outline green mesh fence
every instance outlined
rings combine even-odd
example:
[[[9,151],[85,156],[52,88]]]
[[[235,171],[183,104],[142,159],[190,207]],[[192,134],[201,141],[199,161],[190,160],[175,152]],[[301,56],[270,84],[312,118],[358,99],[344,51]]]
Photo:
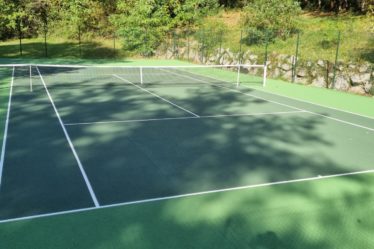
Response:
[[[17,39],[0,42],[0,56],[4,58],[41,58],[45,57],[54,58],[110,58],[132,56],[132,55],[153,56],[171,59],[179,59],[201,63],[220,64],[238,62],[256,64],[263,64],[267,60],[271,61],[276,56],[282,55],[295,56],[298,50],[297,58],[300,66],[308,61],[324,61],[326,69],[330,73],[330,67],[334,68],[335,61],[358,63],[366,62],[372,64],[374,60],[374,52],[371,45],[374,41],[374,33],[351,30],[346,30],[341,32],[339,41],[339,30],[330,30],[296,31],[286,39],[277,38],[271,30],[260,31],[247,28],[228,28],[219,26],[215,27],[202,27],[189,26],[171,30],[159,36],[147,36],[145,31],[133,36],[131,41],[122,34],[113,33],[104,35],[89,34],[82,31],[75,37],[64,38],[62,33],[60,38],[48,33],[46,37],[42,34],[37,38],[22,37],[21,41]],[[133,40],[139,40],[142,48],[129,45]],[[340,46],[337,54],[338,42]]]

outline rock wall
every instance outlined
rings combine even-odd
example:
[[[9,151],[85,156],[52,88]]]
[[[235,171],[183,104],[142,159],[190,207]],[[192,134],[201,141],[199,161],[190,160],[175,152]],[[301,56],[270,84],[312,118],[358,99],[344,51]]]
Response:
[[[289,81],[293,80],[298,83],[316,86],[317,87],[332,88],[343,91],[347,91],[358,94],[367,95],[374,95],[374,65],[367,63],[347,63],[339,62],[336,67],[334,76],[334,64],[328,60],[306,61],[299,60],[295,63],[295,56],[271,53],[268,57],[269,64],[268,67],[268,78],[280,78]],[[195,49],[179,48],[177,51],[170,49],[156,52],[156,56],[170,59],[174,58],[185,59],[199,63],[210,64],[222,64],[233,65],[238,64],[241,54],[232,52],[230,49],[218,49],[212,52],[211,56],[202,58],[201,54]],[[242,64],[263,64],[263,58],[248,51],[242,54]],[[256,73],[256,71],[251,71],[251,73]]]

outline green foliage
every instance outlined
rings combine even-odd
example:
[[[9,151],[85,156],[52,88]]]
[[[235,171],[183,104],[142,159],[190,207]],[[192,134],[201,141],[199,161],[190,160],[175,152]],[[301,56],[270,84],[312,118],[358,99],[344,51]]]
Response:
[[[124,49],[130,51],[136,51],[141,53],[144,55],[151,55],[161,41],[162,36],[164,35],[169,28],[168,8],[159,1],[151,0],[141,0],[139,1],[126,1],[118,3],[118,9],[121,13],[111,17],[112,21],[117,28],[117,34],[124,39]]]
[[[290,36],[296,29],[296,18],[300,13],[301,9],[297,1],[291,0],[255,0],[244,8],[244,26],[247,32],[246,42],[249,44],[253,44],[260,43],[266,40],[273,40],[278,37],[284,39]]]
[[[17,2],[8,0],[0,0],[0,20],[2,24],[0,36],[3,40],[4,39],[16,36],[21,36],[28,37],[34,34],[35,29],[27,29],[28,25],[29,26],[33,27],[33,20],[32,16],[28,15],[28,2],[24,1]]]
[[[100,35],[104,34],[108,32],[107,23],[107,17],[104,10],[104,6],[103,2],[92,0],[72,0],[68,1],[63,1],[61,5],[59,19],[60,19],[59,28],[63,30],[67,30],[67,35],[71,38],[75,38],[82,33],[97,33]]]
[[[338,12],[345,11],[351,11],[361,13],[369,13],[372,9],[374,7],[374,3],[370,0],[343,0],[345,1],[337,0],[299,0],[301,6],[305,9],[322,11],[340,13]]]
[[[0,25],[0,39],[6,39],[12,37],[14,28],[15,28],[16,24],[15,19],[16,21],[16,17],[14,11],[15,7],[13,3],[9,3],[8,1],[4,0],[0,0],[0,23],[3,25]]]
[[[204,57],[208,57],[211,53],[223,43],[225,36],[225,35],[228,31],[228,30],[224,23],[220,21],[207,21],[200,25],[199,29],[198,30],[195,34],[195,39],[199,42],[200,46],[199,48],[200,52],[200,53],[204,55]]]
[[[174,28],[187,25],[192,24],[208,13],[211,9],[215,9],[217,5],[215,0],[187,0],[183,2],[174,0],[144,0],[136,1],[133,0],[129,1],[118,2],[117,7],[117,14],[111,16],[111,22],[115,25],[118,35],[124,39],[124,49],[130,51],[135,51],[147,56],[154,54],[155,49],[165,40],[167,32]]]

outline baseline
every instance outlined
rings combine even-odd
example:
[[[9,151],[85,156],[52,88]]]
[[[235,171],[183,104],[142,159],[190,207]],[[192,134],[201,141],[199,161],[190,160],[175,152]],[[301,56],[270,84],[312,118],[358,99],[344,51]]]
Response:
[[[134,201],[111,204],[107,205],[103,205],[98,207],[94,207],[71,210],[42,214],[9,219],[4,220],[0,220],[0,224],[27,220],[57,216],[84,212],[124,206],[137,205],[154,202],[169,200],[179,199],[188,197],[199,196],[210,194],[228,192],[243,190],[248,189],[254,189],[264,187],[268,187],[280,185],[285,185],[294,183],[309,182],[319,181],[321,180],[351,176],[369,174],[374,174],[374,168],[369,170],[352,172],[338,174],[326,175],[327,176],[320,175],[313,177],[296,179],[292,180],[288,180],[273,182],[251,185],[247,185],[235,187],[196,192],[177,195],[154,198],[147,199]]]

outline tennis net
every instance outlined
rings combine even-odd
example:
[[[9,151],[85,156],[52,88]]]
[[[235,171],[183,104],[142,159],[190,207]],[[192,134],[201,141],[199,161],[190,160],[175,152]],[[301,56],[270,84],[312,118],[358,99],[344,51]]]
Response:
[[[29,81],[24,80],[25,85],[29,86],[42,84],[41,77],[48,86],[75,87],[85,86],[104,87],[119,85],[132,85],[136,84],[147,86],[173,85],[216,84],[237,86],[241,83],[261,85],[265,85],[266,81],[266,66],[262,65],[197,65],[175,66],[110,66],[102,65],[94,66],[72,65],[60,65],[42,64],[26,65],[2,65],[15,68],[15,75],[24,78],[30,78]]]

